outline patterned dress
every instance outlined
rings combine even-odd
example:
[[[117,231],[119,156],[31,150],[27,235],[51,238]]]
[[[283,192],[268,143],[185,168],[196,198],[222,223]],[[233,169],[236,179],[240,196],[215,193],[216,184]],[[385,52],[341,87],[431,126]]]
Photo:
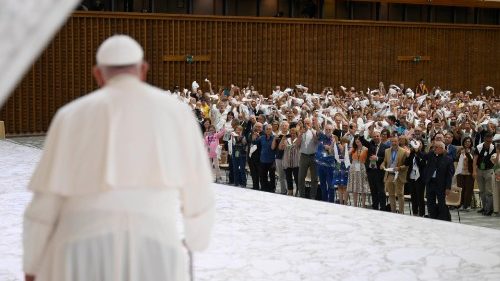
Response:
[[[362,151],[353,151],[351,155],[352,155],[353,161],[350,167],[349,172],[349,179],[347,187],[348,192],[363,193],[368,193],[369,189],[368,180],[366,170],[364,163],[366,161],[367,153],[367,149],[363,147]]]

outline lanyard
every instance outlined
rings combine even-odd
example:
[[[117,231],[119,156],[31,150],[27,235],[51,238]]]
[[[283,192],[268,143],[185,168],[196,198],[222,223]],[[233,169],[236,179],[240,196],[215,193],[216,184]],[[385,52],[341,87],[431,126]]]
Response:
[[[397,155],[397,151],[392,151],[391,154],[392,152],[391,159],[391,164],[393,164],[395,160]]]

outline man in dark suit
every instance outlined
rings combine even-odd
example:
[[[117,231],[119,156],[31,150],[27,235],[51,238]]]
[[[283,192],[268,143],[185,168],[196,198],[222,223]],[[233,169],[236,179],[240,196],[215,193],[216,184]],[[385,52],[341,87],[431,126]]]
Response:
[[[376,210],[384,210],[386,205],[386,196],[384,182],[384,176],[385,172],[379,168],[384,159],[385,150],[390,147],[381,142],[380,132],[375,131],[370,134],[372,139],[369,143],[363,136],[360,140],[364,146],[368,147],[368,157],[365,165],[367,173],[370,190],[372,198],[372,208]]]
[[[434,141],[434,150],[426,155],[427,164],[424,173],[423,179],[426,186],[426,190],[427,206],[430,218],[451,221],[451,216],[446,205],[446,195],[450,192],[452,180],[454,173],[454,169],[453,160],[446,154],[445,145],[442,141]],[[437,200],[437,206],[436,203],[436,198]]]

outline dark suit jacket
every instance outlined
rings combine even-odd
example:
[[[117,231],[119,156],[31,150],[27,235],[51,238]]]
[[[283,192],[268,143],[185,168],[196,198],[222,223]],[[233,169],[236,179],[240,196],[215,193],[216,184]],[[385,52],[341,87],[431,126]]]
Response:
[[[365,163],[366,170],[368,171],[375,170],[368,167],[370,162],[369,158],[373,155],[375,154],[377,147],[373,140],[369,142],[363,137],[361,137],[360,140],[363,145],[364,146],[368,148],[368,155],[367,160]],[[376,163],[377,171],[384,159],[385,155],[385,150],[390,147],[385,144],[381,143],[378,151],[377,155],[378,158]]]
[[[424,171],[423,180],[427,186],[431,182],[434,171],[436,171],[435,183],[431,187],[439,189],[451,189],[451,184],[455,169],[454,168],[453,160],[448,156],[444,153],[438,156],[434,153],[430,153],[426,155],[426,167]]]
[[[416,159],[416,163],[420,174],[420,176],[417,181],[421,181],[425,171],[426,162],[424,156],[426,155],[421,151],[417,152],[413,151],[411,151],[410,155],[406,158],[405,162],[405,166],[409,167],[408,168],[407,175],[407,181],[409,181],[411,172],[413,169],[413,162],[414,158]]]

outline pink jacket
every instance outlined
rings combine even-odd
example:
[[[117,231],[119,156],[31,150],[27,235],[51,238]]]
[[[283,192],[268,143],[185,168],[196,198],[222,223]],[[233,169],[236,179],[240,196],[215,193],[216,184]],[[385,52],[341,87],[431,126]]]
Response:
[[[208,150],[208,154],[210,158],[214,158],[217,157],[217,147],[219,144],[219,139],[223,136],[225,132],[225,128],[223,128],[218,132],[214,134],[209,134],[204,138],[205,142],[205,144]]]

